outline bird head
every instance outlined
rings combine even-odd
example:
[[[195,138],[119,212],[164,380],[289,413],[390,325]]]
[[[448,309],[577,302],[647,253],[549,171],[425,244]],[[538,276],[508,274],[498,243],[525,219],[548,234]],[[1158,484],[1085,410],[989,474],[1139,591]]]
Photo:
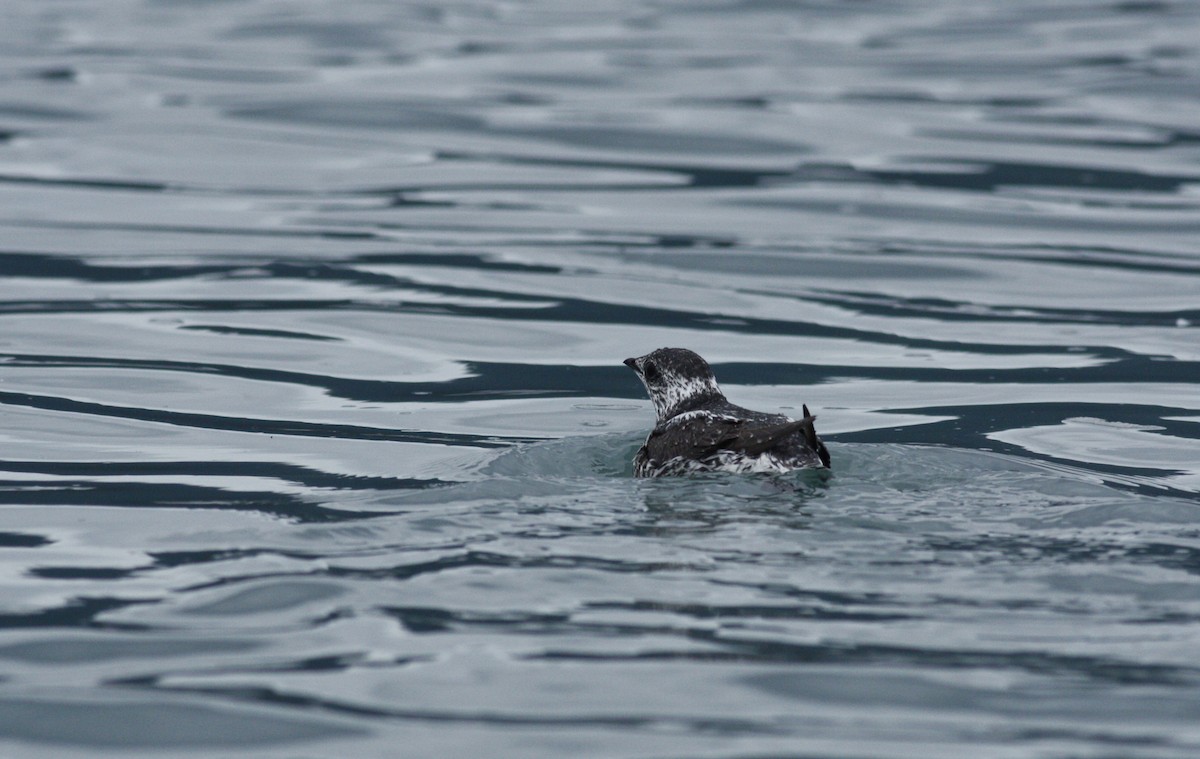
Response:
[[[657,420],[661,422],[681,413],[713,400],[719,400],[724,397],[707,362],[695,352],[681,348],[661,348],[640,357],[625,359],[623,363],[633,369],[644,385],[655,407]]]

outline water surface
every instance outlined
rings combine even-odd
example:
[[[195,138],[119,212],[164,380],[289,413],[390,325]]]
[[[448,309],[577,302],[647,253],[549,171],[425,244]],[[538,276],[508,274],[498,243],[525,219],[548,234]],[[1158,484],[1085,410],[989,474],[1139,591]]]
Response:
[[[0,31],[0,742],[11,757],[177,756],[808,757],[1195,757],[1200,749],[1200,128],[1200,2],[768,2],[452,3],[76,0],[9,9]],[[687,346],[709,358],[732,401],[767,411],[812,408],[834,459],[833,473],[637,481],[630,464],[653,413],[623,359],[665,345]]]

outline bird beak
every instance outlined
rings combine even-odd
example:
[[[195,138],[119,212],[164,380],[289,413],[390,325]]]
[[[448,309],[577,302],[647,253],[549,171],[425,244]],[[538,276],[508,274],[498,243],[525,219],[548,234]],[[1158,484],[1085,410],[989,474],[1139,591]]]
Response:
[[[638,371],[636,358],[627,358],[622,362],[627,366],[632,369],[636,372]]]

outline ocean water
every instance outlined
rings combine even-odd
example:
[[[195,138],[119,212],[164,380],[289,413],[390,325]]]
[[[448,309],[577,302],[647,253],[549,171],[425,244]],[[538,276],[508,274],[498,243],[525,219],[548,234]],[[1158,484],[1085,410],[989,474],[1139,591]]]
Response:
[[[61,0],[0,8],[0,756],[25,757],[543,757],[895,759],[1200,757],[1200,2],[843,1],[321,3],[314,0]],[[630,463],[653,412],[623,359],[671,344],[708,357],[731,401],[772,412],[811,408],[834,457],[831,473],[635,480]]]

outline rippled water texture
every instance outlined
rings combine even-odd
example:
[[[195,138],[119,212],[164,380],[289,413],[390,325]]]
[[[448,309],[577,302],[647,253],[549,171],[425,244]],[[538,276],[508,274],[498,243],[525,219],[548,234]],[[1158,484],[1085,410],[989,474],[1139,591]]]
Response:
[[[1122,2],[488,2],[62,0],[5,4],[0,15],[0,753],[5,757],[546,757],[914,759],[1200,757],[1200,2]],[[635,481],[630,462],[653,414],[624,358],[665,345],[687,346],[709,358],[732,401],[771,412],[811,407],[834,458],[834,472]]]

